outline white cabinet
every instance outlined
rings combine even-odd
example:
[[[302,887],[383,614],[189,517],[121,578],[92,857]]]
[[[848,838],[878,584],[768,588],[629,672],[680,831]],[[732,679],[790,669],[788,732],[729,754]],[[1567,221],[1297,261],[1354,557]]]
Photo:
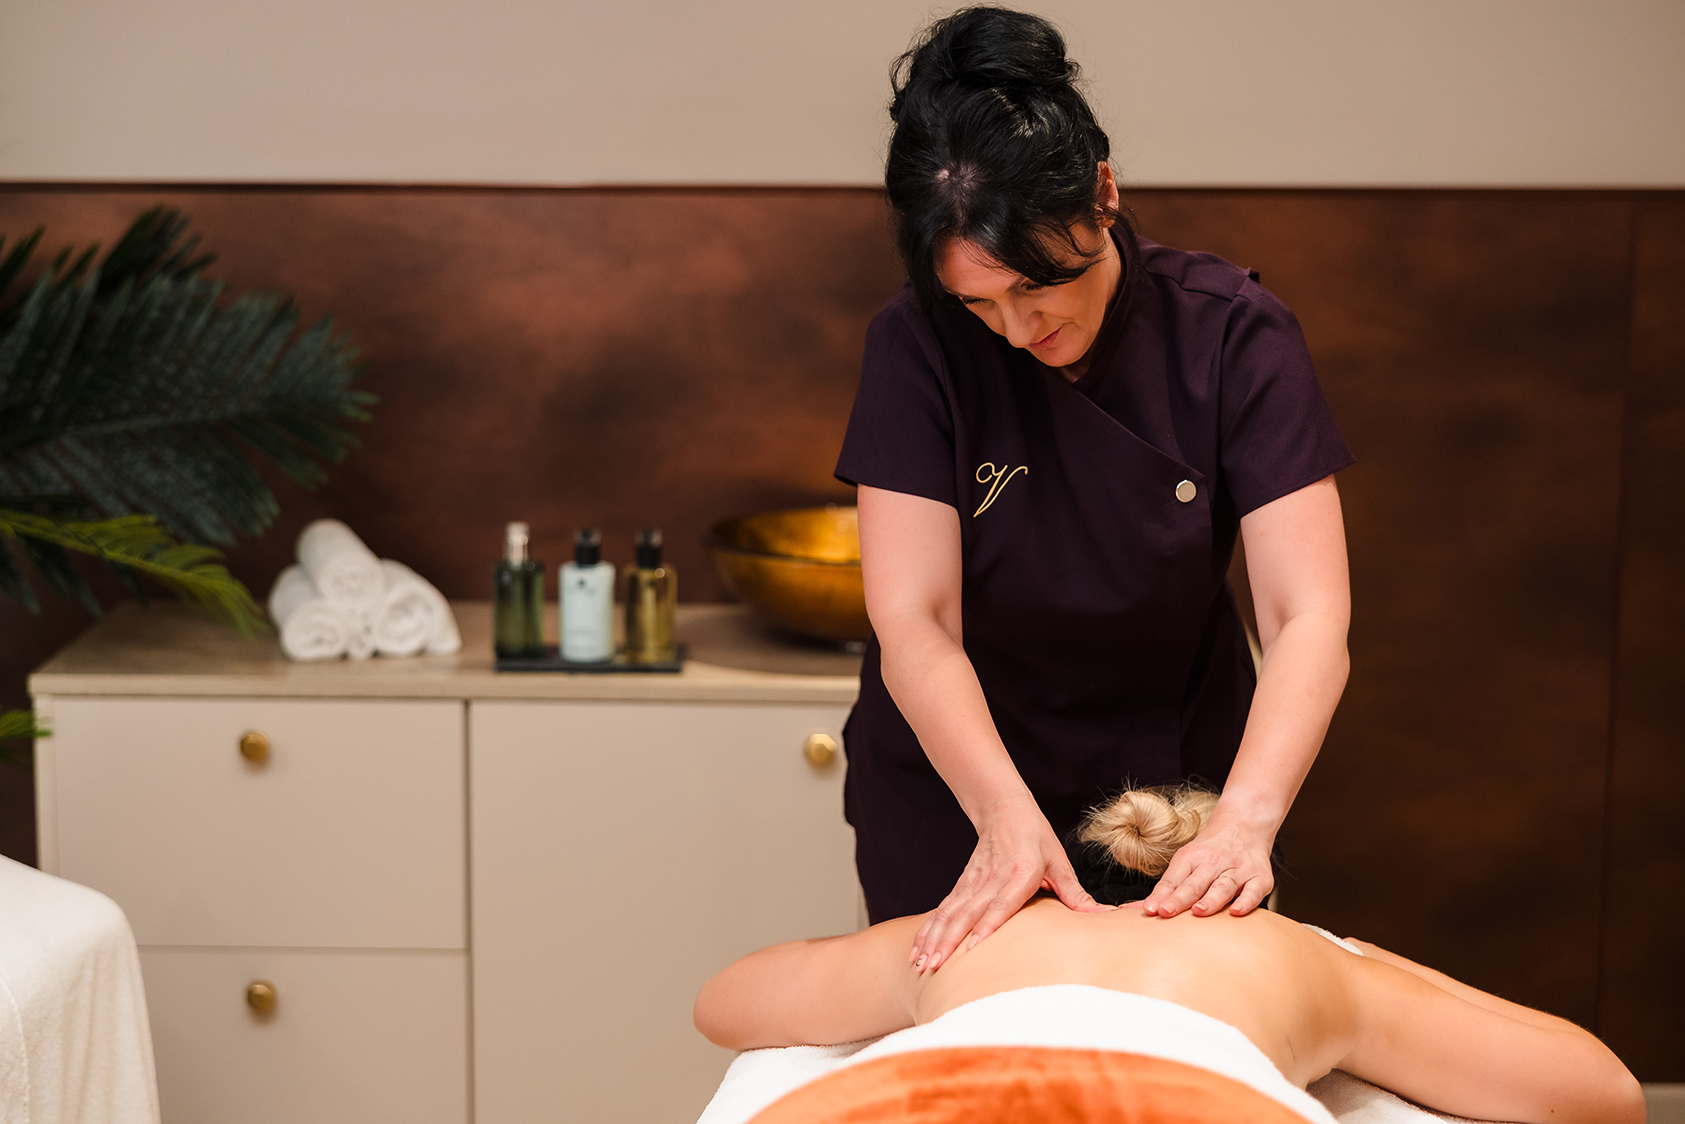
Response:
[[[289,698],[111,697],[60,695],[52,699],[51,777],[58,874],[107,893],[126,911],[141,951],[164,1119],[171,1124],[264,1124],[305,1120],[461,1124],[469,1119],[464,703],[459,700],[310,700]],[[265,981],[280,997],[273,1011],[260,1014],[246,1000],[252,982]]]
[[[706,662],[709,635],[752,636],[739,607],[680,607],[698,657],[679,675],[499,675],[491,668],[488,606],[456,605],[465,645],[461,656],[300,665],[166,605],[122,608],[33,676],[30,684],[54,737],[38,743],[36,776],[43,867],[109,894],[127,912],[141,948],[165,1124],[640,1122],[693,1121],[731,1059],[693,1031],[690,1005],[705,978],[739,955],[774,941],[849,931],[860,923],[851,831],[841,817],[841,757],[815,764],[803,750],[813,734],[837,740],[858,682],[848,674],[781,674],[776,644]],[[273,985],[277,1005],[265,1015],[246,1001],[254,980]],[[241,737],[261,732],[267,753],[241,754]]]
[[[521,1124],[534,1120],[642,1122],[695,1120],[732,1057],[706,1042],[691,1026],[692,1001],[703,981],[731,960],[771,942],[852,931],[858,924],[852,834],[841,817],[841,760],[815,766],[802,751],[811,734],[839,739],[847,707],[709,703],[474,702],[470,719],[476,1124]]]

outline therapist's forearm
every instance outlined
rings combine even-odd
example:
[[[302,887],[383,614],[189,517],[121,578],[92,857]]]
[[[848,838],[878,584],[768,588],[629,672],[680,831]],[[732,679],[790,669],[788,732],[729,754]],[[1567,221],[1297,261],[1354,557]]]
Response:
[[[1349,673],[1345,614],[1306,612],[1284,622],[1265,654],[1244,734],[1213,820],[1236,822],[1273,835],[1280,827],[1318,753]]]
[[[1007,806],[1035,802],[998,734],[977,676],[962,646],[935,618],[909,614],[878,625],[884,683],[932,762],[974,825],[981,826]]]

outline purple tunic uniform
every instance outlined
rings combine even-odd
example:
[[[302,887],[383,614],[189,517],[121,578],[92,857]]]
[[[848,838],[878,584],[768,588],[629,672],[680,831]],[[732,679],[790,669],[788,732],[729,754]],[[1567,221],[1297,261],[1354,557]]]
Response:
[[[925,497],[957,508],[963,533],[963,644],[1005,746],[1055,832],[1063,836],[1087,809],[1123,787],[1196,781],[1220,789],[1235,757],[1256,681],[1226,574],[1241,516],[1353,463],[1317,382],[1296,318],[1248,272],[1217,257],[1142,242],[1139,265],[1096,337],[1089,371],[1074,383],[1009,343],[957,302],[941,301],[927,317],[906,289],[881,310],[868,331],[861,381],[836,472],[843,481]],[[858,869],[872,921],[934,909],[956,883],[976,843],[976,833],[885,688],[876,639],[865,654],[859,698],[846,727],[845,813],[856,832]]]

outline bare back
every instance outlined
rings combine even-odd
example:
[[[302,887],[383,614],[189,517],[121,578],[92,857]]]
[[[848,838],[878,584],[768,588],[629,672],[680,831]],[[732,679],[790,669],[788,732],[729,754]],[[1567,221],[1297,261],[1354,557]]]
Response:
[[[1360,959],[1296,923],[1262,910],[1237,918],[1226,913],[1198,919],[1188,912],[1173,918],[1148,917],[1132,904],[1107,913],[1075,913],[1051,898],[1033,901],[985,941],[967,951],[963,947],[937,972],[913,977],[911,999],[915,1022],[925,1023],[967,1002],[1004,991],[1047,984],[1084,984],[1166,1000],[1240,1028],[1297,1086],[1322,1076],[1350,1051],[1354,1027],[1347,962]]]

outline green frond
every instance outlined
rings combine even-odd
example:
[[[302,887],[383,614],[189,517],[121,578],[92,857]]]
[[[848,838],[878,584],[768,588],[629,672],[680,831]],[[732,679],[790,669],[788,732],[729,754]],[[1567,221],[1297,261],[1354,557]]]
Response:
[[[20,767],[26,765],[29,759],[29,749],[23,743],[30,739],[50,736],[50,732],[37,726],[33,712],[26,710],[0,712],[0,763]]]
[[[186,237],[187,219],[176,211],[155,208],[142,216],[102,262],[63,256],[14,302],[0,307],[0,494],[80,494],[106,516],[151,513],[181,538],[221,544],[262,532],[274,520],[279,505],[254,462],[267,461],[307,488],[323,481],[323,464],[337,462],[357,443],[350,424],[366,420],[375,397],[352,387],[362,369],[355,351],[327,318],[299,332],[299,311],[289,298],[254,294],[225,303],[223,286],[200,276],[210,257],[197,254],[197,239]],[[19,275],[38,234],[0,260],[0,283]]]
[[[248,590],[221,563],[222,553],[208,546],[178,542],[151,515],[133,515],[97,521],[68,520],[14,507],[0,507],[0,531],[14,538],[47,581],[61,592],[77,595],[71,579],[87,588],[70,563],[68,551],[93,556],[126,574],[152,577],[183,599],[193,603],[249,636],[268,629],[263,613]],[[17,584],[27,593],[28,585],[13,555],[0,542],[0,591],[19,596]],[[99,608],[89,592],[88,604],[97,615]]]
[[[0,298],[3,298],[7,290],[22,271],[42,237],[44,232],[38,229],[23,240],[15,243],[10,251],[0,258]],[[0,236],[0,251],[5,250],[5,240]]]
[[[140,215],[106,258],[101,267],[101,287],[107,292],[132,279],[141,279],[156,274],[178,276],[198,273],[216,259],[212,254],[194,255],[200,241],[199,236],[186,237],[190,219],[180,212],[160,205],[150,209]]]
[[[50,736],[48,731],[37,726],[33,712],[29,710],[0,712],[0,742],[38,738]]]

